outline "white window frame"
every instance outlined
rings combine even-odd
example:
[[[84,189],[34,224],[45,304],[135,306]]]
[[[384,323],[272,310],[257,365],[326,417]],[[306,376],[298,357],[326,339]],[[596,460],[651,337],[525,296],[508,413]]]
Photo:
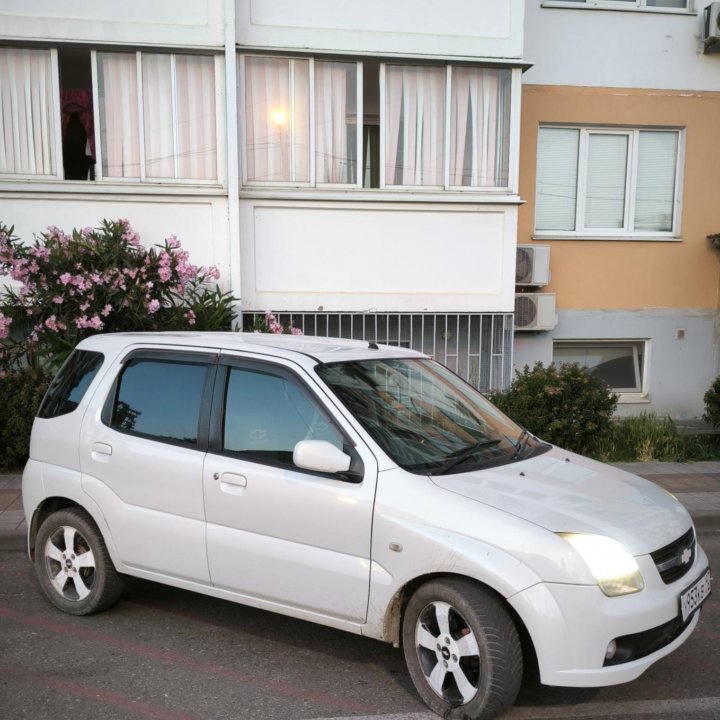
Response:
[[[324,183],[316,181],[316,162],[315,158],[316,140],[315,115],[315,64],[316,58],[296,56],[270,56],[254,53],[238,54],[238,103],[240,142],[240,158],[242,186],[249,188],[268,188],[289,187],[335,189],[362,188],[364,171],[362,151],[363,83],[363,61],[350,59],[337,61],[356,65],[356,181],[352,183]],[[271,57],[288,61],[297,60],[308,61],[309,84],[308,91],[308,118],[309,138],[308,181],[283,180],[279,181],[260,181],[248,179],[247,125],[246,121],[245,104],[246,77],[245,62],[247,57]],[[332,62],[332,59],[317,58],[317,62]],[[291,142],[291,154],[296,146]]]
[[[174,155],[173,160],[176,175],[179,166],[176,100],[176,56],[189,53],[162,53],[151,50],[135,51],[136,58],[138,129],[139,157],[140,173],[139,177],[104,177],[102,173],[103,167],[97,59],[98,52],[113,52],[112,47],[91,51],[92,92],[93,97],[96,155],[95,181],[107,184],[111,183],[126,184],[147,183],[169,185],[183,185],[216,186],[223,182],[225,167],[224,155],[221,151],[225,130],[224,119],[224,64],[222,56],[210,52],[202,55],[213,57],[215,78],[216,172],[216,179],[172,178],[146,177],[144,110],[144,102],[142,76],[142,54],[167,54],[171,55],[173,120],[174,125],[173,138]]]
[[[461,193],[495,193],[512,194],[516,192],[519,163],[520,124],[518,120],[519,116],[522,68],[506,68],[511,70],[510,116],[508,163],[508,183],[504,186],[459,186],[450,184],[450,143],[452,76],[452,64],[446,64],[444,126],[443,149],[443,185],[398,185],[386,182],[386,135],[387,131],[386,108],[386,81],[385,70],[388,65],[412,65],[412,61],[404,62],[397,61],[392,63],[381,63],[379,83],[380,91],[380,141],[379,145],[380,165],[380,189],[385,189],[404,192],[426,192],[449,191]]]
[[[649,402],[649,380],[650,352],[651,344],[649,339],[640,339],[636,338],[630,339],[617,338],[561,339],[555,338],[552,344],[552,362],[557,365],[562,364],[563,360],[556,360],[555,351],[556,347],[566,347],[582,349],[588,347],[602,346],[610,348],[631,346],[633,354],[633,359],[638,381],[638,388],[611,388],[612,392],[618,395],[618,402],[623,403]],[[640,366],[639,357],[641,347],[642,361],[642,366]]]
[[[695,0],[686,0],[685,8],[661,7],[648,5],[646,0],[544,0],[540,6],[544,8],[557,8],[589,10],[607,10],[637,12],[664,13],[671,14],[696,15]]]
[[[579,130],[575,218],[575,230],[534,230],[533,237],[539,239],[594,239],[679,240],[684,156],[685,133],[683,129],[668,127],[653,127],[619,128],[615,127],[542,124],[539,129],[548,128]],[[678,137],[675,165],[672,227],[670,231],[634,231],[636,189],[640,132],[676,132]],[[584,224],[587,192],[587,169],[589,138],[593,135],[619,135],[628,137],[628,158],[626,170],[625,198],[623,229],[586,228]],[[536,176],[535,207],[537,211],[537,178]]]

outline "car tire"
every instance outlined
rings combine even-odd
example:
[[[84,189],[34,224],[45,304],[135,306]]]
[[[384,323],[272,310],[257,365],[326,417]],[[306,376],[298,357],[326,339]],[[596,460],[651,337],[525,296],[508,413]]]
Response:
[[[459,578],[430,581],[418,589],[410,599],[404,613],[402,630],[404,654],[411,679],[424,702],[435,712],[448,720],[492,720],[513,705],[519,691],[523,673],[522,650],[517,630],[512,618],[500,599],[492,591]]]
[[[71,508],[55,512],[42,523],[36,538],[35,567],[39,582],[45,594],[53,605],[67,613],[74,615],[88,615],[106,610],[118,602],[123,590],[123,581],[115,569],[99,530],[89,515],[79,508]]]

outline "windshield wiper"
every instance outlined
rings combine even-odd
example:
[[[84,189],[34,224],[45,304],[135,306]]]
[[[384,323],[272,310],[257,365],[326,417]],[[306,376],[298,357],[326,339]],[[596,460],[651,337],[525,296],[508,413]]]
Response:
[[[455,467],[470,459],[476,452],[485,447],[493,446],[498,444],[503,441],[500,439],[491,439],[479,442],[473,445],[462,448],[452,453],[446,458],[446,462],[440,466],[439,470],[435,474],[441,475],[445,474]]]

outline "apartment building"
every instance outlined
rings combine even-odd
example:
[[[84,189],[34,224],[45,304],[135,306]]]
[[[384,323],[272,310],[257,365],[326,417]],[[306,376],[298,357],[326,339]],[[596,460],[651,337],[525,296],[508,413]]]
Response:
[[[521,74],[523,70],[523,0],[367,0],[363,3],[332,0],[168,0],[66,4],[4,0],[0,15],[0,217],[26,239],[51,224],[66,229],[96,224],[103,217],[127,217],[147,244],[175,233],[196,262],[220,267],[224,286],[240,298],[246,319],[270,309],[308,333],[354,337],[417,348],[429,352],[484,390],[503,387],[511,373],[516,239],[518,231]]]
[[[620,413],[650,411],[679,418],[699,417],[703,411],[703,395],[718,372],[718,294],[720,275],[720,253],[707,236],[720,232],[720,190],[715,165],[720,152],[720,69],[718,3],[685,0],[531,0],[526,3],[525,57],[533,66],[523,77],[520,195],[527,202],[519,211],[518,239],[521,277],[530,271],[534,258],[540,264],[536,278],[524,277],[517,308],[534,307],[538,313],[516,318],[514,366],[575,360],[595,369],[620,395]]]

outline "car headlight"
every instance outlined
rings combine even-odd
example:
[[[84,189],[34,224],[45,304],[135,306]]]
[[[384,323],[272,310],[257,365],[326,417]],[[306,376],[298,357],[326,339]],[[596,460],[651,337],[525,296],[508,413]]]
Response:
[[[609,537],[589,534],[567,533],[559,533],[578,553],[587,565],[603,593],[610,597],[625,595],[641,591],[644,587],[644,582],[638,566],[633,556],[623,548],[621,544]]]

